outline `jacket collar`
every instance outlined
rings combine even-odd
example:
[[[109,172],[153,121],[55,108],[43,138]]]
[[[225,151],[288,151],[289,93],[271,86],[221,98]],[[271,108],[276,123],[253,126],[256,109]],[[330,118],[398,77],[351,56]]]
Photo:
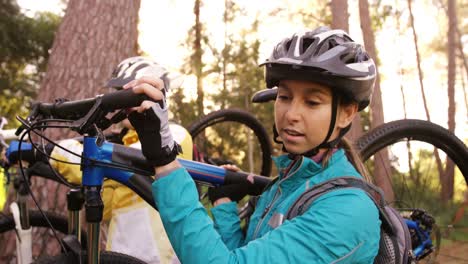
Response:
[[[293,161],[286,155],[282,155],[277,157],[273,157],[273,160],[279,172],[279,179],[281,187],[286,189],[293,188],[327,169],[328,168],[323,168],[321,164],[317,163],[310,158],[304,157],[300,157],[297,162],[289,171],[288,175],[284,175],[286,170],[290,165]],[[343,149],[338,149],[332,156],[329,161],[327,167],[331,167],[345,157],[345,153]]]

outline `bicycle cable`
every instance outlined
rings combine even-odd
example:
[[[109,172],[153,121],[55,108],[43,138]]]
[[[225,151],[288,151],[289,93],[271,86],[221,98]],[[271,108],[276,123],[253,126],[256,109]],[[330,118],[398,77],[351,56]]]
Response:
[[[78,157],[83,160],[86,160],[92,162],[97,165],[110,168],[119,169],[136,173],[142,174],[144,175],[148,173],[148,171],[132,167],[128,165],[122,163],[116,162],[105,162],[97,160],[90,158],[84,157],[81,155],[69,150],[54,142],[43,134],[33,130],[36,135],[44,139],[50,143],[54,145],[54,147],[58,147],[63,150],[69,153]],[[38,149],[42,154],[49,158],[58,162],[75,165],[81,165],[81,163],[70,162],[62,160],[57,159],[52,157],[48,154],[43,152],[42,150]],[[69,126],[48,126],[50,125],[43,126],[39,126],[33,125],[30,127],[35,128],[69,128]],[[38,146],[33,146],[36,147]]]
[[[24,181],[28,192],[36,206],[47,223],[50,227],[54,236],[60,245],[63,251],[64,252],[68,252],[66,248],[62,242],[59,238],[55,229],[46,215],[40,206],[33,193],[30,187],[30,182],[26,175],[24,171],[24,168],[22,160],[22,155],[21,151],[18,151],[18,158],[19,168]],[[28,128],[26,132],[22,134],[19,141],[18,148],[20,150],[24,138],[30,128]]]

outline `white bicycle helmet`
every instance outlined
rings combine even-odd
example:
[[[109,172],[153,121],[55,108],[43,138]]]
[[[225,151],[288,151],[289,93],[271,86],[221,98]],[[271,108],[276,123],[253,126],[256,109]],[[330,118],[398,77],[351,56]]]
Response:
[[[165,91],[171,89],[180,87],[182,83],[178,78],[173,76],[169,76],[170,74],[165,68],[152,59],[146,57],[139,56],[128,58],[120,62],[113,72],[111,76],[106,85],[106,87],[112,88],[121,89],[124,85],[133,80],[138,79],[144,76],[153,76],[162,79],[165,87]]]

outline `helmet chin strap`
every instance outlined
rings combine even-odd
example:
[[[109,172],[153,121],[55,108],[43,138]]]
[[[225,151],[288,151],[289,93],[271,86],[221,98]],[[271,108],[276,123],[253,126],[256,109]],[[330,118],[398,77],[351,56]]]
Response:
[[[326,136],[324,140],[317,146],[301,154],[289,154],[289,157],[294,159],[296,155],[297,156],[313,157],[317,154],[321,148],[326,148],[331,149],[336,147],[341,140],[342,137],[348,132],[351,127],[351,124],[341,130],[337,138],[331,141],[328,141],[330,138],[334,130],[336,122],[338,109],[338,97],[334,91],[332,93],[332,110],[330,123],[328,131]],[[284,145],[283,146],[283,150],[285,150]]]

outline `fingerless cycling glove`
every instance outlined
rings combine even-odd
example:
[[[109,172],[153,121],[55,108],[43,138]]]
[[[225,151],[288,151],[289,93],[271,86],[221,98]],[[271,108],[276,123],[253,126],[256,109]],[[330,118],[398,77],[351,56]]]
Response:
[[[151,165],[156,166],[162,166],[172,162],[181,151],[181,147],[174,141],[169,127],[168,118],[168,108],[166,102],[160,101],[150,108],[141,113],[135,112],[130,113],[128,117],[132,125],[135,129],[138,135],[140,141],[143,154]]]

